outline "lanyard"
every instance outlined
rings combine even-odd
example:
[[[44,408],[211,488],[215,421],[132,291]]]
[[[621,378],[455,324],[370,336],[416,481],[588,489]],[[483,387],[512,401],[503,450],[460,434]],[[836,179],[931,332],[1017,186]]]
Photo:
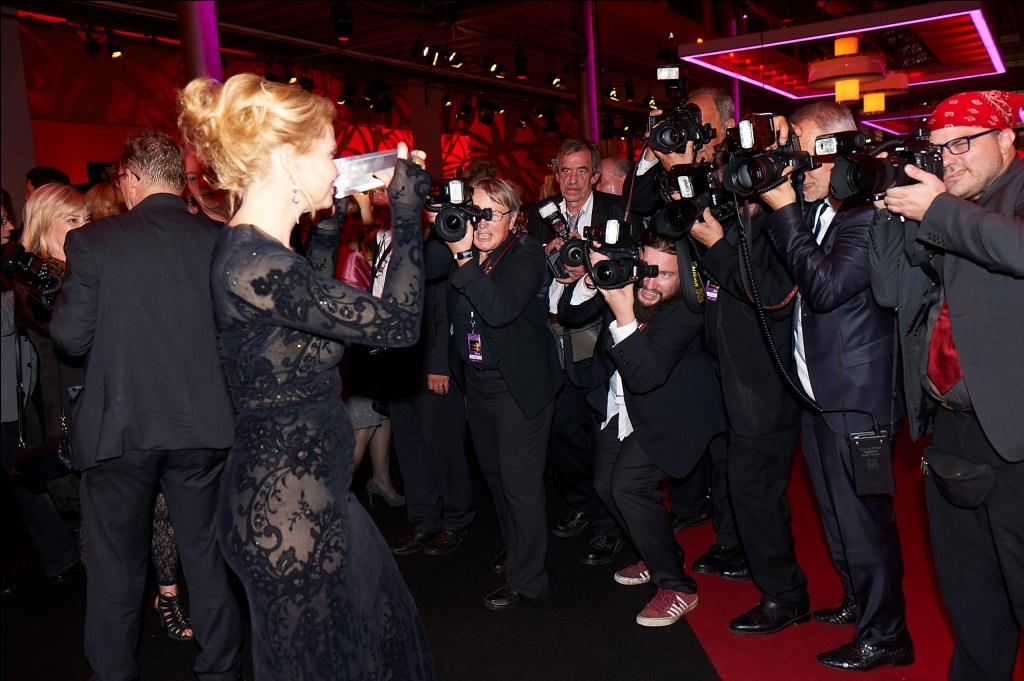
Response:
[[[496,257],[488,257],[485,261],[482,268],[485,275],[489,276],[494,269],[515,244],[517,235],[514,233],[510,235],[510,240],[502,250]]]

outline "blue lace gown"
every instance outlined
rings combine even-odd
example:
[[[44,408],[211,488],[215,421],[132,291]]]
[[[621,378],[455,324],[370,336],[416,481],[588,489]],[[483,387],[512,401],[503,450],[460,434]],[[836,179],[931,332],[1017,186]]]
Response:
[[[435,678],[430,651],[415,605],[388,549],[371,518],[350,492],[354,439],[351,422],[340,399],[341,389],[338,368],[345,340],[384,347],[415,343],[422,306],[422,275],[419,205],[414,195],[426,192],[424,175],[415,177],[415,187],[400,167],[392,184],[394,246],[387,284],[380,300],[330,278],[339,235],[336,226],[314,230],[308,261],[251,225],[225,228],[214,254],[212,288],[223,363],[237,413],[235,440],[222,475],[218,530],[225,557],[244,584],[251,610],[253,662],[257,681],[279,681],[362,679],[415,680]]]

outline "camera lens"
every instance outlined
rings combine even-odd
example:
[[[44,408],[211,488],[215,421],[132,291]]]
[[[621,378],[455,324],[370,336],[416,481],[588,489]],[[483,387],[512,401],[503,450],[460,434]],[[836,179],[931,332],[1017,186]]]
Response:
[[[444,208],[439,211],[433,226],[435,233],[443,240],[447,242],[456,242],[462,240],[466,234],[466,222],[465,218],[460,211],[456,208],[450,206]]]
[[[578,267],[584,265],[584,245],[582,241],[578,239],[572,239],[565,242],[561,248],[560,253],[562,261],[566,266]]]

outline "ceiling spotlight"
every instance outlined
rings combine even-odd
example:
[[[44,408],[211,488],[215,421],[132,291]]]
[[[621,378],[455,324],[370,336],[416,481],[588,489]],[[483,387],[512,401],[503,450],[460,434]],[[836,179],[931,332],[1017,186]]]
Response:
[[[613,83],[608,85],[605,92],[606,97],[612,101],[619,101],[617,90],[615,85]]]
[[[658,108],[656,101],[652,94],[649,91],[645,99],[649,108],[653,110],[654,109]]]
[[[488,56],[483,62],[483,71],[493,74],[497,71],[498,66],[492,57]]]
[[[495,77],[499,79],[506,79],[506,70],[503,66],[499,65],[494,73]]]
[[[432,66],[436,66],[441,58],[440,48],[434,48],[431,53],[430,57],[430,61]]]
[[[424,44],[421,49],[421,56],[424,58],[428,58],[430,55],[432,50],[431,46]]]
[[[519,80],[525,80],[528,76],[528,62],[526,53],[523,46],[516,47],[515,56],[516,78]]]
[[[525,117],[521,117],[518,122],[518,127],[521,128],[526,128],[528,125],[528,121]]]
[[[354,102],[356,98],[356,88],[355,84],[346,83],[342,88],[337,100],[338,104],[343,106]]]
[[[291,84],[296,84],[298,79],[295,73],[287,69],[284,76],[284,82]]]
[[[441,98],[442,105],[445,107],[449,107],[453,105],[453,100],[449,91],[445,91]]]
[[[101,52],[101,47],[100,43],[94,36],[90,35],[85,45],[85,49],[88,55],[97,55]]]
[[[107,36],[107,48],[111,59],[118,59],[123,56],[123,52],[119,42],[114,39],[112,33],[108,31]]]
[[[448,61],[450,65],[454,68],[458,69],[462,67],[464,63],[464,57],[461,52],[456,51],[452,51],[448,57]]]
[[[332,3],[331,10],[331,22],[339,42],[344,43],[349,41],[353,31],[354,23],[352,10],[348,2],[342,1],[337,1]]]
[[[561,78],[555,71],[550,71],[547,75],[546,80],[554,87],[559,87],[561,83]]]

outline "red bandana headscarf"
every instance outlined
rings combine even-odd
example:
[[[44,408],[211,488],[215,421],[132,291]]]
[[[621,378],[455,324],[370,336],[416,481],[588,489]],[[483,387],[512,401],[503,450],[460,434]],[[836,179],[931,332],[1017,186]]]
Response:
[[[1024,122],[1024,96],[1015,93],[995,90],[965,92],[954,95],[941,102],[927,122],[927,129],[932,130],[962,126],[994,129],[1011,128]]]

